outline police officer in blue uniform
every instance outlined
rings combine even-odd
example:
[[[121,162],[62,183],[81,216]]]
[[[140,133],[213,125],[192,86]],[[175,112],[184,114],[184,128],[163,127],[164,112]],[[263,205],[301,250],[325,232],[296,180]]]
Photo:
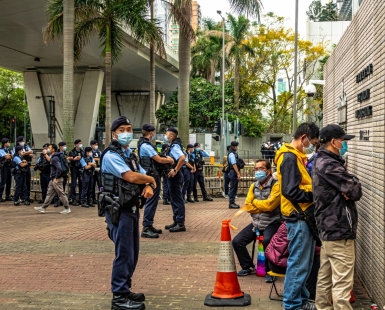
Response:
[[[230,185],[229,198],[229,208],[232,209],[237,209],[241,207],[237,204],[235,202],[236,194],[237,196],[238,183],[241,177],[238,166],[238,156],[237,152],[239,143],[236,141],[232,141],[231,143],[231,147],[228,156],[228,162],[230,171],[229,172]]]
[[[92,190],[93,204],[95,204],[97,203],[96,198],[96,184],[97,186],[98,191],[100,187],[99,181],[99,177],[100,161],[101,153],[98,147],[98,141],[96,140],[92,140],[90,143],[92,150],[92,156],[96,164],[96,166],[95,170],[93,174],[93,183]]]
[[[111,131],[112,141],[108,148],[104,151],[101,157],[101,172],[102,190],[99,196],[99,204],[102,205],[104,200],[108,200],[108,204],[105,213],[109,237],[115,243],[115,258],[113,263],[112,276],[111,280],[113,296],[111,309],[115,310],[122,309],[136,309],[142,310],[146,307],[143,302],[145,298],[144,294],[140,293],[136,294],[130,291],[131,285],[131,280],[137,264],[139,252],[139,215],[138,204],[139,196],[148,199],[153,196],[153,189],[156,189],[156,183],[153,177],[146,175],[146,171],[140,166],[137,156],[130,151],[129,145],[133,138],[133,130],[131,122],[123,115],[114,121],[111,126]],[[115,197],[119,194],[119,198]]]
[[[197,184],[198,182],[203,196],[203,201],[213,201],[213,199],[207,195],[207,192],[205,188],[205,185],[203,173],[204,160],[203,157],[210,157],[210,155],[205,152],[206,151],[200,149],[200,144],[195,142],[194,146],[194,150],[192,156],[194,160],[196,170],[194,174],[193,193],[194,197],[194,201],[199,202],[197,195]]]
[[[37,161],[37,163],[34,169],[34,171],[39,171],[40,177],[40,185],[42,193],[42,199],[37,202],[41,205],[45,201],[50,180],[50,171],[51,173],[50,165],[49,144],[50,143],[47,143],[43,145],[43,149]]]
[[[191,197],[191,194],[193,186],[194,179],[195,165],[194,160],[192,156],[193,150],[194,149],[192,144],[188,144],[186,148],[185,157],[186,155],[185,164],[182,168],[183,170],[184,181],[182,191],[182,195],[186,202],[194,203],[194,201]],[[187,197],[185,198],[186,193]]]
[[[79,192],[79,197],[82,191],[82,167],[80,163],[80,161],[84,156],[83,145],[81,140],[77,138],[74,142],[75,147],[69,152],[69,156],[67,158],[68,161],[70,161],[71,181],[71,192],[70,190],[71,198],[71,202],[73,206],[78,206],[79,204],[77,200],[76,193],[76,186],[78,182]]]
[[[161,174],[162,180],[163,198],[163,205],[171,205],[170,200],[168,185],[168,175],[167,177],[168,170],[167,173],[163,172]],[[161,154],[163,157],[167,156],[168,151],[169,147],[169,144],[164,143],[163,145],[162,143],[162,150]]]
[[[156,182],[157,186],[152,197],[146,201],[143,218],[143,229],[140,237],[149,238],[158,238],[162,231],[161,229],[157,229],[153,226],[155,213],[157,208],[161,186],[158,171],[159,164],[173,164],[174,162],[172,158],[168,156],[164,158],[159,155],[155,147],[151,142],[155,140],[155,127],[150,124],[144,124],[142,127],[142,136],[138,142],[138,152],[140,159],[140,165],[149,175],[153,176]]]
[[[32,159],[34,155],[34,153],[30,147],[25,143],[24,138],[23,136],[18,136],[16,146],[21,146],[22,148],[22,157],[28,164],[28,169],[24,169],[26,170],[25,175],[26,188],[27,198],[24,200],[28,200],[28,204],[33,202],[34,200],[30,198],[31,182],[31,172],[29,168],[30,167],[32,163]]]
[[[0,149],[0,168],[1,172],[0,193],[0,202],[11,201],[13,200],[13,197],[10,195],[11,191],[12,176],[11,173],[12,152],[10,149],[10,143],[8,138],[2,138],[1,143],[2,145]],[[5,200],[2,196],[5,188]]]
[[[14,200],[14,205],[17,206],[22,202],[26,205],[30,205],[28,198],[28,190],[26,184],[26,179],[27,171],[30,170],[28,162],[25,158],[24,160],[22,153],[24,149],[23,146],[16,146],[14,149],[15,151],[13,159],[13,164],[14,168],[13,173],[16,185],[15,187]],[[22,198],[20,203],[19,198]]]
[[[80,197],[81,206],[86,208],[90,207],[94,207],[92,196],[93,179],[94,169],[96,168],[96,164],[93,158],[92,153],[92,147],[85,147],[84,157],[80,161],[83,170],[82,177],[82,189]]]
[[[186,231],[185,222],[185,205],[182,193],[183,179],[183,175],[181,171],[180,171],[185,162],[185,156],[183,150],[182,142],[178,136],[178,132],[176,128],[171,127],[167,129],[164,139],[166,143],[170,143],[168,154],[174,161],[174,163],[168,174],[168,179],[169,193],[171,201],[171,205],[173,210],[173,223],[164,227],[171,232],[181,232]]]

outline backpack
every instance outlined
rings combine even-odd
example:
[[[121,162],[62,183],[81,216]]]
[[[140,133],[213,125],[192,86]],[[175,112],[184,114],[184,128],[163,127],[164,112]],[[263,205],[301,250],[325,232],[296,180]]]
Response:
[[[61,166],[61,171],[62,169],[60,176],[61,177],[65,177],[68,173],[68,168],[64,161],[64,159],[61,155],[57,156],[59,157],[59,161]]]

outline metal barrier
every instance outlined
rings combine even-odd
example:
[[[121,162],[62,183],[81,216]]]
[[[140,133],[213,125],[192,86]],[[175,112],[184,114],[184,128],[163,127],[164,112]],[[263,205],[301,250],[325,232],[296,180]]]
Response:
[[[223,180],[222,179],[222,166],[212,165],[207,165],[203,166],[203,173],[205,180],[205,185],[207,192],[213,196],[219,196],[223,190],[222,187]]]

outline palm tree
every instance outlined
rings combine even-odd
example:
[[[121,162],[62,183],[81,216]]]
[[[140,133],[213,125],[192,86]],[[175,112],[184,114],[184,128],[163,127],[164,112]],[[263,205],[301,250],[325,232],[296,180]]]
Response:
[[[105,128],[107,134],[110,131],[111,121],[111,73],[112,65],[118,61],[121,55],[124,44],[123,40],[126,30],[124,29],[130,29],[132,35],[139,43],[146,44],[156,43],[157,51],[163,55],[165,54],[162,36],[162,32],[158,26],[157,22],[152,22],[147,15],[149,8],[147,0],[75,0],[75,23],[76,21],[74,44],[74,55],[76,61],[80,60],[83,47],[88,43],[94,35],[98,36],[102,49],[102,55],[105,60],[106,113],[106,117]],[[51,0],[48,7],[48,12],[50,17],[44,32],[46,39],[53,39],[62,33],[63,17],[63,0]],[[106,134],[106,144],[110,143],[110,135]]]
[[[71,142],[69,141],[74,141],[74,135],[73,131],[74,125],[73,100],[74,96],[73,91],[73,82],[74,60],[74,0],[64,0],[63,5],[63,119],[66,120],[63,125],[64,137],[64,141]]]

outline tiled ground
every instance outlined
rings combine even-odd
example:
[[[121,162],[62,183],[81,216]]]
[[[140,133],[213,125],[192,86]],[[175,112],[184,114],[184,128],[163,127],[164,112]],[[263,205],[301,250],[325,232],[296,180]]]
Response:
[[[110,275],[113,256],[113,244],[107,237],[103,218],[97,217],[96,208],[85,209],[80,207],[72,207],[72,214],[60,216],[58,208],[49,208],[46,214],[37,213],[33,208],[37,204],[16,207],[8,203],[0,203],[1,226],[0,236],[0,309],[8,310],[19,309],[109,309],[111,296],[110,291]],[[211,202],[187,204],[186,233],[174,233],[164,232],[158,240],[142,239],[139,261],[133,283],[133,291],[146,293],[146,309],[204,309],[203,301],[207,293],[212,292],[216,273],[221,221],[232,217],[235,212],[228,209],[228,202],[222,198],[218,198]],[[261,278],[251,276],[239,279],[242,290],[252,296],[252,304],[248,309],[282,309],[281,302],[268,300],[270,286]],[[171,206],[158,205],[155,226],[161,228],[170,223],[172,218]],[[354,309],[369,309],[370,303],[358,280],[355,289],[357,300]],[[250,220],[246,213],[231,222],[239,228],[243,228]],[[282,280],[278,281],[278,289],[282,291]]]

